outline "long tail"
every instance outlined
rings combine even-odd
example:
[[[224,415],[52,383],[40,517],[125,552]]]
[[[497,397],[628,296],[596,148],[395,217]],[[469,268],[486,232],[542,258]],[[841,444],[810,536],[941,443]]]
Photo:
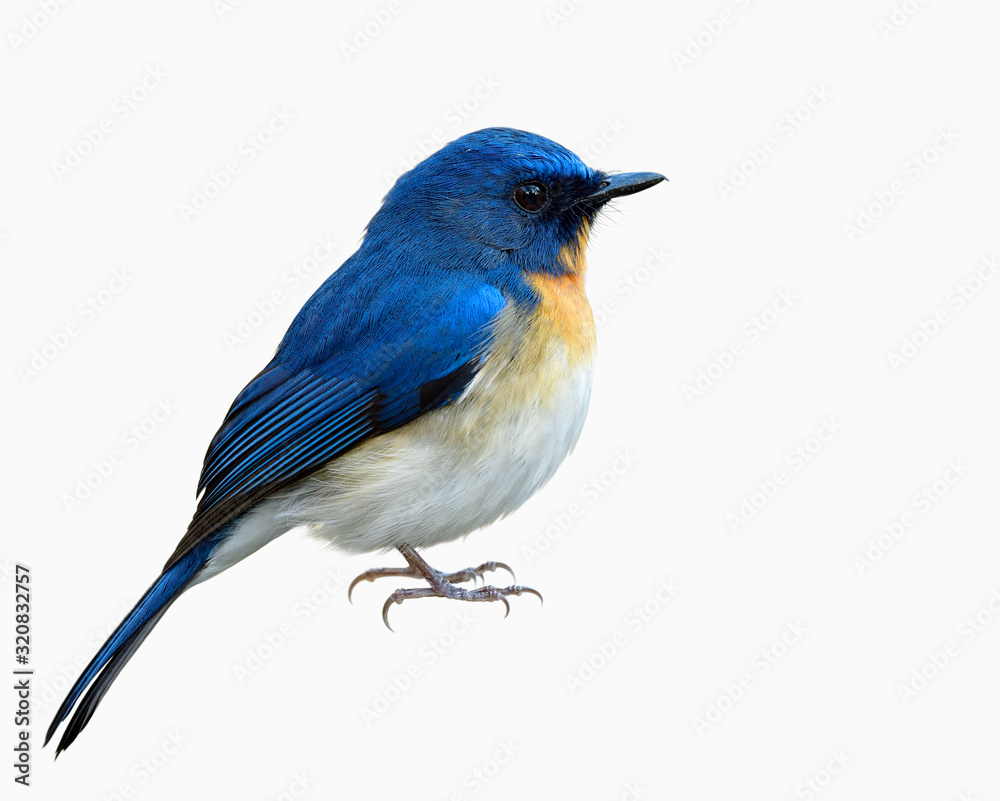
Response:
[[[174,565],[160,575],[108,639],[79,677],[60,706],[47,732],[44,745],[48,744],[59,725],[67,716],[86,689],[86,694],[67,726],[57,747],[56,757],[71,744],[86,726],[103,697],[121,671],[172,603],[184,590],[207,561],[218,541],[205,540],[190,551]]]

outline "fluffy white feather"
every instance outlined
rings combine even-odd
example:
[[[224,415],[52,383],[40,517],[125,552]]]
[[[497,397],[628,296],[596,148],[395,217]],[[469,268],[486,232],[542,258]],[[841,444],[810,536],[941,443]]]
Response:
[[[244,516],[198,578],[202,581],[233,565],[284,532],[301,525],[336,548],[352,552],[386,551],[404,542],[418,549],[459,538],[514,511],[548,481],[578,440],[588,408],[592,381],[593,326],[587,305],[585,315],[569,324],[581,326],[585,347],[580,347],[581,331],[551,330],[568,324],[564,314],[556,320],[542,311],[527,316],[509,307],[495,326],[490,357],[459,399],[396,430],[367,441],[315,473],[258,505]]]

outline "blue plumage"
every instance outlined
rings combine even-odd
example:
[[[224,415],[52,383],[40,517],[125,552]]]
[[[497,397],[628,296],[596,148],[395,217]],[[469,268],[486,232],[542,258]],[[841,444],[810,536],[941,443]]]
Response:
[[[236,398],[207,452],[198,486],[199,502],[189,528],[157,579],[80,676],[56,714],[45,742],[79,702],[56,751],[63,751],[84,728],[107,689],[167,608],[187,587],[222,570],[297,524],[330,531],[353,549],[397,547],[440,596],[465,597],[419,560],[411,546],[458,537],[515,509],[548,478],[577,439],[589,397],[593,319],[582,288],[583,250],[593,219],[607,200],[652,186],[663,178],[649,173],[610,176],[585,166],[573,153],[541,136],[495,127],[470,134],[451,143],[399,178],[370,222],[362,245],[312,296],[294,320],[271,361]],[[268,504],[279,495],[288,508],[277,516]],[[486,377],[478,394],[464,398],[480,374]],[[406,494],[418,483],[431,489],[413,499]]]
[[[50,740],[58,726],[66,717],[85,690],[94,682],[64,733],[57,750],[57,754],[69,746],[86,725],[100,701],[122,668],[168,608],[203,566],[217,544],[217,540],[208,539],[201,542],[157,578],[83,671],[58,709],[46,734],[45,744]]]
[[[209,448],[198,489],[203,494],[189,531],[167,563],[168,569],[192,545],[270,493],[314,471],[365,438],[388,431],[450,400],[463,387],[456,384],[448,395],[435,395],[431,403],[421,403],[421,389],[478,360],[487,346],[489,324],[507,302],[501,292],[477,278],[427,267],[420,276],[396,275],[390,287],[381,264],[351,259],[327,280],[297,315],[271,363],[238,397]],[[472,369],[465,374],[465,384],[475,374]],[[365,286],[362,294],[350,288]]]

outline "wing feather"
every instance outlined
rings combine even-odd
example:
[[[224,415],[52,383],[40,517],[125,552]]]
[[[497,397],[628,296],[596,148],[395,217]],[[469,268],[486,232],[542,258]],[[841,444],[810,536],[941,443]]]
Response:
[[[357,326],[342,324],[353,316],[345,311],[333,335],[315,319],[317,314],[330,315],[337,284],[331,278],[303,308],[271,363],[238,395],[207,452],[198,486],[201,497],[190,526],[164,568],[169,569],[200,541],[216,533],[272,493],[312,473],[366,439],[402,425],[427,412],[453,401],[473,378],[489,346],[490,326],[507,302],[499,290],[483,282],[459,284],[443,299],[439,296],[427,303],[414,293],[393,296],[391,316],[382,308],[382,325],[372,324],[379,315],[370,308],[352,313]],[[303,353],[302,333],[325,332],[323,337],[312,336],[312,349]]]

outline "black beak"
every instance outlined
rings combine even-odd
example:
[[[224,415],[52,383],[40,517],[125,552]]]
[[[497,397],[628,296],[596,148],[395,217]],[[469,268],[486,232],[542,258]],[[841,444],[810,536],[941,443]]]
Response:
[[[645,190],[667,179],[661,174],[650,172],[640,172],[636,173],[626,173],[606,176],[597,191],[583,198],[584,201],[599,202],[605,202],[614,198],[632,194]]]

